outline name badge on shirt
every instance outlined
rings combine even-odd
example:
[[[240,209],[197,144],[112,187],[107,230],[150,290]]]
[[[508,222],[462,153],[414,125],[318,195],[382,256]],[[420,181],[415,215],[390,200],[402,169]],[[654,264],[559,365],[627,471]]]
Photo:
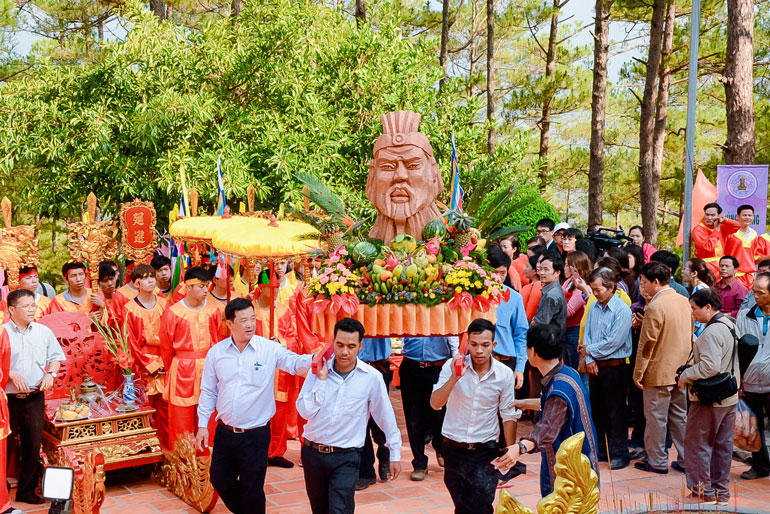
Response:
[[[255,371],[259,371],[260,367],[264,364],[262,364],[257,361],[254,363],[254,367]]]

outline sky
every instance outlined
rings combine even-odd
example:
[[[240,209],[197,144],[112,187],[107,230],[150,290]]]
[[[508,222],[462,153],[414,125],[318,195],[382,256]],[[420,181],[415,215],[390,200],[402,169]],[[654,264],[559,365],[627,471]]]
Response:
[[[593,31],[594,15],[594,0],[570,0],[563,9],[561,19],[569,19],[569,23],[573,23],[580,26],[587,25],[589,26],[574,37],[573,43],[577,45],[592,45],[593,41],[589,31]],[[608,74],[610,82],[617,82],[617,78],[622,66],[634,56],[641,57],[638,48],[636,52],[629,52],[610,58],[608,66]],[[39,36],[22,31],[17,33],[14,39],[16,54],[26,55]],[[621,41],[625,36],[624,27],[620,24],[612,23],[610,30],[610,41]],[[436,5],[440,11],[441,5],[437,0],[432,0]]]

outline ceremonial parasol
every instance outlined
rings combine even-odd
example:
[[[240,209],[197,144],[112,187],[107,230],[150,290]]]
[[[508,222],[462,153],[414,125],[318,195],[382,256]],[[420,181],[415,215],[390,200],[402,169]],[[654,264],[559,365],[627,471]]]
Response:
[[[275,290],[278,286],[275,276],[275,260],[303,256],[320,248],[318,238],[312,238],[311,234],[317,233],[315,228],[308,224],[292,221],[280,221],[244,216],[230,216],[227,210],[222,216],[199,216],[179,219],[170,226],[169,233],[174,239],[193,242],[205,242],[218,251],[246,259],[267,259],[269,263],[271,295],[270,302],[270,337],[274,336],[274,310]]]

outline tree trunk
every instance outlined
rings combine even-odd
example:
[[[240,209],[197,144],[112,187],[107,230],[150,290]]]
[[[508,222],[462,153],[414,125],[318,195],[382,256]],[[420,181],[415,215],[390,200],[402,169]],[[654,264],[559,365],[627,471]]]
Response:
[[[659,185],[659,176],[656,181],[654,166],[653,137],[658,88],[658,79],[661,60],[664,18],[666,13],[666,0],[654,0],[650,34],[650,39],[646,70],[646,78],[640,113],[640,158],[639,167],[640,199],[645,241],[655,245],[657,241],[657,209]]]
[[[231,9],[230,14],[231,18],[233,18],[237,17],[240,13],[243,7],[243,0],[232,0],[231,5]]]
[[[554,95],[555,85],[553,81],[553,77],[555,70],[555,53],[556,53],[559,10],[560,5],[558,0],[554,0],[553,5],[554,11],[551,18],[549,37],[546,55],[545,82],[545,87],[541,118],[538,124],[541,130],[539,152],[539,157],[542,161],[539,173],[540,181],[539,188],[541,193],[545,192],[548,169],[547,160],[549,145],[551,114],[551,102]]]
[[[442,0],[442,23],[441,40],[440,55],[439,57],[441,66],[443,71],[443,75],[439,82],[439,91],[442,90],[447,76],[448,58],[449,21],[449,0]]]
[[[753,16],[754,0],[727,0],[728,11],[726,65],[723,79],[726,97],[727,139],[725,145],[725,163],[730,164],[755,164],[755,127],[753,97],[753,33],[754,23]]]
[[[664,153],[665,133],[667,121],[667,114],[669,94],[669,89],[671,78],[670,58],[673,48],[673,36],[676,20],[676,0],[668,0],[668,4],[664,31],[659,74],[659,82],[653,138],[653,164],[657,195],[659,191],[659,183],[662,172]]]
[[[612,0],[596,0],[595,9],[594,59],[591,111],[592,113],[591,122],[590,156],[588,180],[589,184],[588,226],[597,224],[601,226],[603,217],[603,175],[604,141],[606,113],[607,70],[610,11]]]
[[[366,22],[366,0],[356,0],[355,7],[355,14],[356,24],[358,28]]]
[[[149,3],[151,11],[158,17],[160,21],[166,19],[166,13],[165,4],[164,0],[150,0]]]
[[[494,99],[495,87],[495,82],[494,78],[495,70],[494,37],[494,25],[495,17],[494,0],[487,0],[486,4],[487,24],[487,119],[489,123],[487,146],[488,144],[488,153],[490,156],[494,155],[495,149],[495,103]]]

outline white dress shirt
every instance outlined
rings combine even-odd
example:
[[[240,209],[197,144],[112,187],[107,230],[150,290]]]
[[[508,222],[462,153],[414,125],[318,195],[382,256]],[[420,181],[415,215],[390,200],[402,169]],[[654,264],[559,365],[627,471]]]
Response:
[[[275,414],[274,377],[276,368],[292,374],[305,374],[311,366],[313,355],[298,355],[288,350],[279,343],[266,338],[254,335],[241,353],[230,336],[212,347],[207,354],[201,383],[201,389],[198,407],[198,427],[206,427],[215,407],[217,411],[217,420],[236,428],[249,429],[266,425]]]
[[[334,357],[328,361],[329,374],[326,380],[319,380],[315,374],[307,377],[297,400],[297,408],[299,415],[308,420],[304,428],[304,437],[315,443],[343,448],[362,448],[364,444],[368,421],[370,415],[385,434],[391,462],[399,462],[401,457],[400,451],[402,443],[394,412],[380,372],[359,359],[354,369],[344,378],[334,370]]]
[[[442,435],[457,442],[468,443],[482,443],[497,440],[499,436],[498,411],[503,421],[510,421],[520,419],[521,411],[510,406],[515,399],[515,379],[513,371],[498,361],[492,358],[490,370],[480,378],[471,365],[455,385],[447,401],[447,407],[442,429]],[[434,386],[433,391],[437,390],[447,383],[454,371],[454,361],[450,360],[443,365],[438,382]],[[471,364],[471,357],[466,355],[466,363]]]
[[[21,331],[12,320],[3,325],[9,336],[11,351],[11,358],[10,371],[19,373],[25,380],[31,389],[36,389],[46,372],[45,367],[56,361],[66,361],[66,356],[52,331],[46,326],[36,322],[31,322],[25,331]],[[18,390],[9,379],[6,389],[6,393],[17,393]]]

